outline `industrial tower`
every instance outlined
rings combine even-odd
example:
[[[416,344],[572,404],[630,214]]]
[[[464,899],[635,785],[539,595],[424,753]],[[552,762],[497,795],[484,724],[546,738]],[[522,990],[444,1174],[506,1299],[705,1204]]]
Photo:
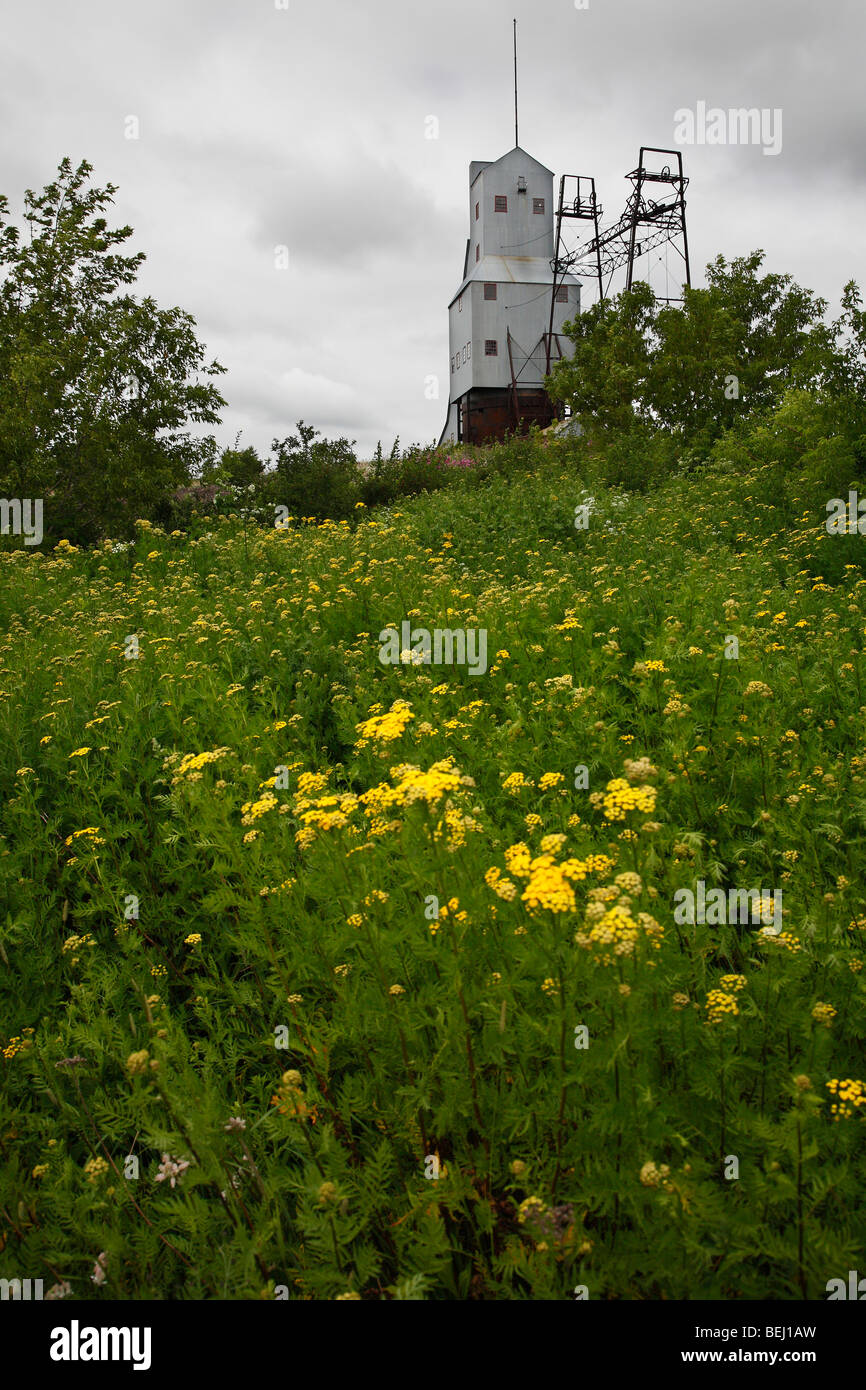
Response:
[[[571,344],[561,336],[562,325],[580,313],[580,281],[561,268],[554,284],[554,246],[553,172],[517,145],[495,162],[472,161],[469,171],[469,229],[461,283],[449,306],[450,382],[448,415],[440,441],[477,443],[525,428],[534,421],[545,427],[554,419],[554,408],[542,385],[550,364],[571,352]]]

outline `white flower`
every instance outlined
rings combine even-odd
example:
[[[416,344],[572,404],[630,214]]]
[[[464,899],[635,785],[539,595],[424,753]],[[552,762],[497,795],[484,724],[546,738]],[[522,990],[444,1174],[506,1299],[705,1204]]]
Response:
[[[189,1161],[175,1160],[170,1155],[163,1153],[159,1171],[155,1179],[158,1183],[168,1178],[173,1189],[176,1185],[177,1180],[190,1165]]]

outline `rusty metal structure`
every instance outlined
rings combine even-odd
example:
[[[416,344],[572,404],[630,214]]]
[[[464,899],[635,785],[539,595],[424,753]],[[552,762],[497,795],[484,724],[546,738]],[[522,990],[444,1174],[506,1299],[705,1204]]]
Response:
[[[557,284],[569,273],[595,283],[599,301],[608,298],[616,272],[625,267],[625,289],[632,289],[637,261],[654,251],[670,247],[680,256],[683,268],[679,294],[656,293],[656,298],[669,303],[683,302],[682,287],[691,285],[685,195],[689,180],[683,173],[682,153],[677,150],[641,146],[638,166],[626,175],[632,186],[624,211],[615,222],[603,229],[599,226],[602,210],[597,198],[594,178],[583,175],[562,175],[560,182],[556,224],[551,310],[555,301]],[[592,236],[567,249],[565,227],[571,221],[592,222]],[[648,167],[648,156],[670,157],[658,167]]]

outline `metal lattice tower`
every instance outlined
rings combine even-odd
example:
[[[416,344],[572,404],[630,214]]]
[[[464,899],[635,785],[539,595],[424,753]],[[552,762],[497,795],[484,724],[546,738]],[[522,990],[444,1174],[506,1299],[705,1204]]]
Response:
[[[624,266],[626,270],[626,290],[634,283],[636,260],[654,250],[670,244],[681,257],[684,269],[681,286],[690,286],[690,270],[686,218],[685,193],[689,180],[684,176],[681,151],[641,146],[638,167],[626,175],[633,186],[625,207],[617,222],[599,231],[598,220],[602,210],[596,199],[594,180],[586,176],[562,175],[556,225],[556,251],[551,265],[554,275],[554,299],[556,280],[568,271],[597,281],[599,300],[608,298],[615,273]],[[592,238],[567,251],[564,243],[563,222],[567,219],[592,220],[594,225]],[[659,169],[648,168],[646,161],[648,155],[671,156]],[[669,303],[682,302],[682,294],[657,294],[656,298]],[[656,199],[648,195],[660,186],[666,190]]]

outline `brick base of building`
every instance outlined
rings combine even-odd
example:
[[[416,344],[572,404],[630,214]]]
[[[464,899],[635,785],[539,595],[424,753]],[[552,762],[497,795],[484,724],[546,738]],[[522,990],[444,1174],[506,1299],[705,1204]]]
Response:
[[[556,418],[556,411],[546,392],[542,389],[517,391],[517,417],[512,389],[471,389],[460,401],[460,437],[463,442],[476,444],[503,439],[507,433],[527,433],[533,423],[544,429]]]

